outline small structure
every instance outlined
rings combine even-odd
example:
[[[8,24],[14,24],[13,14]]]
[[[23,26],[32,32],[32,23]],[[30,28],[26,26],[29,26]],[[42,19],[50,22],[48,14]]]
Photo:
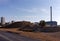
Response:
[[[39,25],[39,23],[38,22],[34,22],[34,25]]]
[[[5,17],[1,17],[1,25],[4,25],[5,23]]]
[[[46,24],[48,26],[57,26],[57,22],[55,21],[47,21]]]

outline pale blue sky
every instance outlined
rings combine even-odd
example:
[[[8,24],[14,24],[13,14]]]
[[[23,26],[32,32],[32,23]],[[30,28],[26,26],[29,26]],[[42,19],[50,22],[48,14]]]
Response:
[[[53,21],[57,21],[59,25],[60,23],[60,0],[0,0],[0,17],[3,16],[6,18],[6,21],[12,21],[10,20],[21,21],[22,20],[34,22],[39,22],[41,20],[49,21],[50,19],[50,15],[49,17],[50,13],[50,10],[49,12],[50,8],[50,5],[52,5],[53,11]]]

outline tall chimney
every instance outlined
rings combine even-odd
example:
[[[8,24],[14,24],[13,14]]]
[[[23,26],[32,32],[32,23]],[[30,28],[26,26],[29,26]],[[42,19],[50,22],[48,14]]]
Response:
[[[52,6],[50,6],[50,21],[52,21]]]

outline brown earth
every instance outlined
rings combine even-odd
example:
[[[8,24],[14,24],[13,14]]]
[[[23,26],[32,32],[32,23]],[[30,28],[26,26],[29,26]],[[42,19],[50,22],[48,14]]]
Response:
[[[18,33],[23,36],[29,37],[35,39],[39,39],[43,41],[60,41],[60,32],[49,33],[39,32],[28,32],[18,31],[19,28],[8,28],[10,29],[6,28],[0,28],[1,31],[8,31],[16,33]]]

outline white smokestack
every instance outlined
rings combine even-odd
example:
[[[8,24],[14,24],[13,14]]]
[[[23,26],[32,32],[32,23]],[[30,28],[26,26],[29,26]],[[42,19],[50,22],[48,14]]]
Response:
[[[50,21],[52,21],[52,6],[50,6]]]

